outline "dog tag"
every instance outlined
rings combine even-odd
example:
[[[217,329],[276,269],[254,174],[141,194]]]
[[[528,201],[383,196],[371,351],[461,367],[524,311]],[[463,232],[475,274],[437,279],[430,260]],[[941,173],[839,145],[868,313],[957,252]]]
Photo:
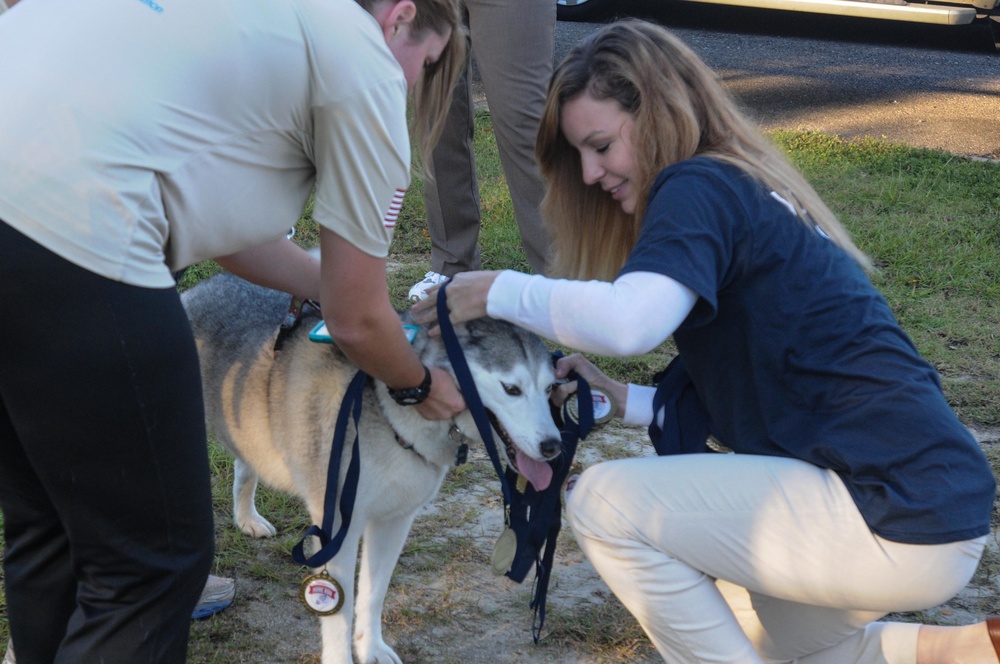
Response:
[[[301,599],[309,611],[320,616],[327,616],[335,614],[340,610],[344,602],[343,590],[339,582],[328,574],[325,569],[321,573],[309,576],[304,579],[300,587]]]
[[[468,443],[469,439],[453,421],[449,430],[449,438],[454,442],[459,444],[456,450],[455,466],[459,466],[467,462],[468,452]]]
[[[498,540],[492,555],[491,568],[495,576],[502,576],[509,571],[515,559],[517,548],[517,539],[516,535],[512,529],[506,528]]]

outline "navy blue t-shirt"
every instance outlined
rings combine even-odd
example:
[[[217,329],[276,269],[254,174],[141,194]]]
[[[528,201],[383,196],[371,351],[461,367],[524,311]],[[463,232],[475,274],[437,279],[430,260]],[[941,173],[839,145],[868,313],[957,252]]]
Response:
[[[665,168],[653,186],[640,237],[621,273],[644,271],[667,275],[692,289],[700,298],[673,338],[720,441],[736,452],[797,458],[839,473],[872,531],[890,541],[925,544],[965,540],[987,534],[996,484],[984,454],[944,399],[936,370],[922,358],[858,263],[822,233],[797,219],[786,205],[736,167],[701,156]]]

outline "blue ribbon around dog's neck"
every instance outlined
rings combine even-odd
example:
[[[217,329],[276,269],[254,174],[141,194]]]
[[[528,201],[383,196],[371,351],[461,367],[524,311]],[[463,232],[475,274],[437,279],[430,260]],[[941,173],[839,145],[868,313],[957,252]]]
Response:
[[[325,565],[339,552],[350,525],[357,492],[360,468],[360,455],[359,450],[360,436],[358,427],[367,375],[359,370],[348,385],[339,411],[335,429],[328,468],[322,527],[314,525],[310,527],[298,544],[293,547],[292,555],[295,562],[315,568]],[[355,432],[351,456],[340,500],[341,525],[335,536],[331,537],[336,509],[340,469],[349,417],[353,419]],[[320,540],[320,549],[312,556],[307,558],[303,551],[305,540],[314,535]]]
[[[437,293],[436,308],[441,335],[448,356],[464,399],[473,418],[501,484],[505,506],[510,504],[511,491],[504,472],[485,407],[483,405],[470,370],[449,317],[446,292],[447,281],[440,288]]]
[[[505,525],[513,530],[517,540],[515,560],[505,575],[517,582],[521,582],[533,563],[536,571],[533,597],[529,606],[534,612],[532,627],[533,641],[537,644],[545,621],[547,589],[554,560],[556,542],[561,526],[561,487],[566,478],[579,440],[587,436],[594,424],[592,395],[588,382],[573,372],[568,379],[577,381],[578,421],[573,422],[564,403],[561,415],[561,430],[563,450],[554,469],[552,482],[544,491],[537,491],[529,485],[524,494],[511,490],[511,485],[516,479],[515,470],[503,468],[491,431],[489,420],[450,319],[446,299],[447,281],[438,290],[436,305],[441,336],[464,398],[488,452],[501,484],[504,497]],[[553,362],[562,354],[555,353]]]

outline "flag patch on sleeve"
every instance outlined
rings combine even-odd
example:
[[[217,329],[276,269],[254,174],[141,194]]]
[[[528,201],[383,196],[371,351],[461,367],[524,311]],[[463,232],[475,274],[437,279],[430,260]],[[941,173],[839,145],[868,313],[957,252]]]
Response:
[[[394,194],[384,218],[384,226],[388,229],[394,229],[396,225],[398,217],[402,207],[403,200],[405,193],[405,189],[397,189]]]

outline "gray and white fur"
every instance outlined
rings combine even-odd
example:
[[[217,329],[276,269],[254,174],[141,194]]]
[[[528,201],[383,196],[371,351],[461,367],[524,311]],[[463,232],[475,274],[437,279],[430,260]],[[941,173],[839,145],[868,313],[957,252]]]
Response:
[[[258,481],[303,499],[313,523],[322,524],[328,463],[336,417],[345,389],[357,369],[335,346],[309,341],[308,333],[320,318],[307,315],[277,354],[272,347],[290,301],[289,295],[259,287],[224,273],[199,284],[182,295],[199,351],[208,429],[235,455],[234,523],[252,537],[274,536],[275,528],[255,509],[254,498]],[[468,410],[451,421],[425,421],[413,407],[398,406],[388,395],[384,383],[368,381],[360,424],[360,480],[351,526],[339,554],[327,565],[327,572],[343,585],[344,605],[336,615],[321,617],[322,663],[351,662],[352,624],[355,656],[362,664],[402,662],[382,638],[382,609],[391,576],[417,511],[433,499],[454,462],[459,443],[448,434],[454,424],[475,444],[482,442]],[[548,395],[555,381],[550,355],[538,337],[506,322],[483,319],[455,326],[478,390],[494,424],[494,438],[516,467],[533,468],[531,477],[536,477],[560,451],[560,436],[549,411]],[[412,345],[425,364],[452,369],[441,341],[420,331]],[[356,601],[354,583],[359,544],[361,565]],[[349,463],[341,463],[341,487]],[[351,438],[345,443],[345,454],[350,454]],[[338,512],[334,533],[341,525]]]

